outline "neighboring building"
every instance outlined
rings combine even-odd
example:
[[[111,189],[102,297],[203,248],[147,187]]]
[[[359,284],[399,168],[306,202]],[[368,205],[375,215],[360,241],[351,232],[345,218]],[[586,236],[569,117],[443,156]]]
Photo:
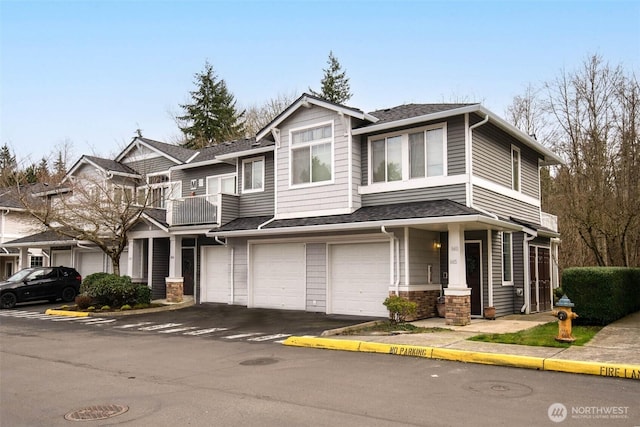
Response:
[[[382,301],[393,292],[419,303],[418,317],[434,316],[436,298],[444,293],[447,303],[447,323],[464,324],[493,305],[498,315],[549,310],[552,304],[552,288],[557,285],[557,249],[559,235],[554,217],[541,211],[539,168],[561,162],[556,155],[479,104],[410,104],[368,113],[304,94],[252,139],[240,140],[195,151],[138,137],[114,160],[88,158],[69,173],[80,173],[84,167],[107,171],[112,180],[119,173],[135,174],[139,185],[134,191],[151,191],[156,204],[131,232],[125,271],[135,279],[150,284],[157,299],[165,295],[165,278],[185,277],[185,293],[194,294],[199,302],[218,302],[260,307],[367,316],[388,316]]]

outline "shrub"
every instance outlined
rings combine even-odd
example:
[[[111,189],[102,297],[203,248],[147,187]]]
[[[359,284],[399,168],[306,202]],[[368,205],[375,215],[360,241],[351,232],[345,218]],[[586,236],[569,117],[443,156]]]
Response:
[[[124,311],[129,310],[133,309],[132,308],[130,305],[126,304],[119,308]]]
[[[120,307],[126,304],[132,306],[138,303],[150,304],[151,296],[151,291],[148,287],[137,285],[132,283],[130,277],[103,273],[97,273],[87,277],[83,282],[83,286],[86,294],[93,298],[96,304],[103,305],[107,305],[111,307]]]
[[[109,273],[99,272],[98,273],[94,273],[87,276],[83,279],[81,284],[80,293],[85,293],[94,286],[94,284],[100,281],[106,277],[111,275]]]
[[[407,317],[415,314],[417,310],[417,303],[409,301],[399,296],[394,295],[386,298],[383,304],[386,306],[390,313],[390,317],[393,322],[400,323],[404,323]]]
[[[90,306],[92,305],[93,299],[92,297],[86,294],[81,294],[76,296],[75,301],[76,304],[78,308],[82,310],[86,309]]]
[[[111,310],[111,307],[109,305],[105,305],[101,307],[101,310],[106,311]]]
[[[580,316],[575,322],[579,324],[604,325],[608,324],[640,309],[640,269],[636,268],[608,267],[565,268],[562,275],[563,290],[575,305],[574,310]]]

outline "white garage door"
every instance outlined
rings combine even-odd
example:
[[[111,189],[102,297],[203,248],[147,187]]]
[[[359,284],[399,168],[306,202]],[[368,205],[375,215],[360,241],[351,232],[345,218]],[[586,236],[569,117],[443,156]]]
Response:
[[[231,281],[230,250],[223,246],[203,246],[201,260],[201,301],[206,302],[233,303],[231,292]]]
[[[330,275],[331,313],[365,316],[373,316],[388,317],[388,312],[382,302],[389,296],[390,276],[390,245],[386,243],[345,244],[330,245]]]
[[[91,274],[99,272],[104,272],[104,254],[101,252],[80,252],[80,259],[79,266],[78,270],[82,277],[85,277]]]
[[[51,251],[51,266],[61,266],[72,267],[71,262],[71,251]]]
[[[274,308],[281,309],[302,310],[306,309],[305,298],[305,244],[291,243],[286,244],[260,244],[251,246],[251,262],[252,266],[251,279],[252,293],[253,299],[250,307]]]

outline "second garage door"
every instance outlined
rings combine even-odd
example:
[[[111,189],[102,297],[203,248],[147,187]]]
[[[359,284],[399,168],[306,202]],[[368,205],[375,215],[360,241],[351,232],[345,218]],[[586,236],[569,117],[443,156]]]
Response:
[[[228,248],[224,246],[203,246],[201,258],[201,298],[202,302],[233,303],[231,292],[230,270],[231,266],[230,253]]]
[[[104,263],[104,257],[105,257],[103,252],[88,252],[80,252],[80,262],[78,268],[79,273],[84,277],[94,273],[105,272]]]
[[[305,310],[306,306],[305,301],[305,245],[300,243],[285,243],[281,244],[252,244],[250,253],[252,269],[251,275],[252,299],[249,306],[254,307],[299,310]]]
[[[388,242],[382,243],[342,244],[330,245],[330,279],[331,313],[365,316],[388,317],[388,312],[382,302],[389,296],[390,276],[390,246]]]

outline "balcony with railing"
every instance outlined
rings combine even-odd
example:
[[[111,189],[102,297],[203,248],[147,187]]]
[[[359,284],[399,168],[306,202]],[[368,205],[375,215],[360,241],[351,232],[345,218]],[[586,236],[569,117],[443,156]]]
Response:
[[[237,196],[225,194],[216,194],[212,195],[189,196],[180,198],[170,199],[167,204],[167,221],[170,226],[201,225],[208,224],[214,226],[235,218],[238,210]]]
[[[557,216],[545,212],[541,212],[541,224],[542,226],[555,232],[558,232],[558,220]]]

